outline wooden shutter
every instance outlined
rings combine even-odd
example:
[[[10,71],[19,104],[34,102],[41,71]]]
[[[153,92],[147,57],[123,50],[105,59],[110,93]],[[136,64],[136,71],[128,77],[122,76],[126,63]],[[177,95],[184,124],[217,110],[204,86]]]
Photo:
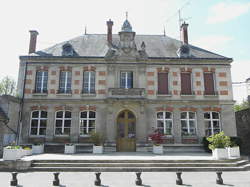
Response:
[[[181,94],[186,95],[190,95],[192,94],[191,83],[191,73],[187,72],[189,73],[184,72],[186,73],[181,73]]]
[[[158,73],[158,94],[169,94],[168,87],[168,73]]]
[[[213,95],[215,94],[214,85],[213,73],[204,73],[204,83],[205,91],[205,95]]]

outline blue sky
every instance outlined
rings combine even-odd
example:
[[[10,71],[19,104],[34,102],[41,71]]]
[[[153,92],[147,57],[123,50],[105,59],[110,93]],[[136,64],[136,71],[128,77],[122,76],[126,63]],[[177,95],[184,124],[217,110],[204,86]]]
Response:
[[[179,38],[178,21],[177,10],[182,7],[182,18],[188,18],[189,28],[189,40],[191,44],[207,49],[225,56],[235,58],[232,67],[232,77],[234,82],[243,81],[250,76],[250,56],[249,45],[250,41],[249,37],[250,33],[250,0],[125,0],[69,0],[9,0],[4,0],[0,2],[0,24],[1,22],[0,37],[1,61],[2,65],[0,69],[0,78],[8,75],[16,79],[18,74],[18,56],[27,54],[29,41],[29,29],[37,29],[39,33],[38,40],[38,49],[46,48],[56,43],[67,40],[80,35],[84,33],[84,27],[87,26],[87,33],[106,33],[106,22],[110,17],[114,22],[114,33],[118,32],[125,18],[125,12],[128,11],[129,15],[129,19],[135,31],[139,34],[163,34],[163,27],[166,27],[166,34],[174,38]],[[237,97],[243,95],[236,92],[233,94]]]

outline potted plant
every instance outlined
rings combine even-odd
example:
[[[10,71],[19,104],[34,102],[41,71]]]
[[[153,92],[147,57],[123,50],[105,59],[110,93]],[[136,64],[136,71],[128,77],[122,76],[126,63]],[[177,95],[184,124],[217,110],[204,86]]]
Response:
[[[73,154],[77,151],[76,150],[75,144],[70,143],[66,143],[65,145],[64,152],[66,154]]]
[[[228,153],[226,149],[230,144],[230,138],[229,136],[225,136],[224,132],[220,132],[220,133],[213,135],[207,138],[207,139],[209,142],[209,149],[211,149],[212,150],[213,158],[218,160],[221,159],[228,159]]]
[[[32,154],[39,154],[44,153],[44,144],[38,143],[36,143],[32,145]]]
[[[3,160],[15,160],[20,159],[23,155],[23,151],[21,146],[13,145],[5,147],[4,146],[3,155]]]
[[[30,147],[26,146],[24,147],[23,148],[23,156],[28,156],[32,155],[32,149]]]
[[[91,134],[90,138],[93,144],[93,153],[96,154],[102,154],[103,152],[103,143],[104,139],[103,135],[97,132],[91,132],[90,136]]]
[[[163,144],[162,146],[163,141],[163,137],[164,135],[160,133],[159,129],[155,129],[153,133],[149,135],[149,141],[150,139],[153,143],[153,153],[156,154],[163,154]]]
[[[231,138],[231,142],[228,148],[227,147],[228,155],[230,158],[240,158],[240,150],[239,143],[238,145],[236,141],[235,141],[236,139]]]

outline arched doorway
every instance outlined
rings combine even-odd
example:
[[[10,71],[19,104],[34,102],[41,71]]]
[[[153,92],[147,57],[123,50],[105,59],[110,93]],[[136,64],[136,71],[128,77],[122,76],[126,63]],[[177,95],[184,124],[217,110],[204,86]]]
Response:
[[[132,111],[127,110],[123,110],[118,114],[117,121],[117,151],[120,152],[132,152],[136,151],[136,120],[135,116]]]

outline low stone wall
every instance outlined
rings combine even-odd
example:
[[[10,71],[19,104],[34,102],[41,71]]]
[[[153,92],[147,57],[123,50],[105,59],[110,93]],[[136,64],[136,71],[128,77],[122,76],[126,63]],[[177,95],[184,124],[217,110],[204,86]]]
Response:
[[[0,161],[0,171],[24,171],[28,170],[31,166],[31,161],[28,161],[19,160],[15,161]]]
[[[242,141],[241,150],[242,153],[248,155],[250,155],[250,109],[246,109],[244,110],[243,110],[236,112],[236,121],[237,133],[238,137],[240,137]]]

